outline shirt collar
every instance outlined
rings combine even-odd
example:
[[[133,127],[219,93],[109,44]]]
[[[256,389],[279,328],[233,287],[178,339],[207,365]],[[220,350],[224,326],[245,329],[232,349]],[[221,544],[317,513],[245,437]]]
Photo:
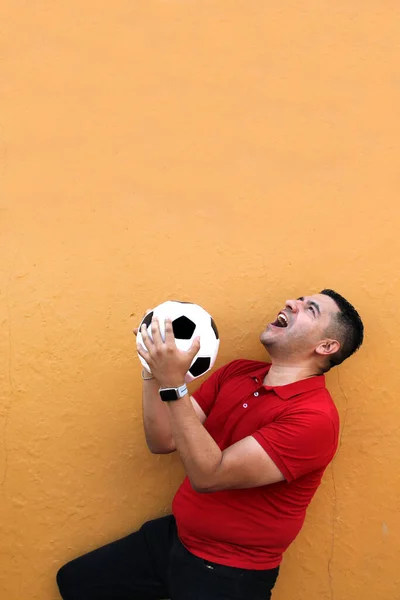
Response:
[[[262,386],[267,391],[274,391],[281,399],[286,400],[303,393],[308,392],[326,387],[325,375],[320,375],[297,381],[293,383],[281,386]],[[266,369],[261,379],[261,382],[269,370],[270,366],[269,364],[267,369]],[[252,376],[253,380],[256,377]]]
[[[263,386],[267,390],[273,390],[281,399],[286,400],[303,393],[308,392],[319,389],[325,388],[325,375],[321,375],[297,381],[293,383],[287,385],[270,387],[271,386]]]

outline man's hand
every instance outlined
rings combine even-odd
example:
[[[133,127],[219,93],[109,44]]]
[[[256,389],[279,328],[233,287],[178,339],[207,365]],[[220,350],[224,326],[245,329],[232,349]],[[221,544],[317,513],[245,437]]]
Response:
[[[149,336],[146,325],[144,323],[141,328],[143,343],[146,349],[138,348],[138,352],[142,358],[146,361],[150,368],[153,375],[160,384],[161,387],[178,387],[184,384],[186,375],[195,356],[198,352],[200,348],[200,338],[196,337],[188,351],[182,351],[177,348],[175,341],[171,319],[165,319],[165,341],[162,340],[159,324],[157,317],[153,317],[151,325],[153,341]]]

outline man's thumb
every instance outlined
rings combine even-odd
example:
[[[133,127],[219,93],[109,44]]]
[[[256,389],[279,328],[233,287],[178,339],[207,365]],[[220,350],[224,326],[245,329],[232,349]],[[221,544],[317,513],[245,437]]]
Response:
[[[195,337],[189,350],[189,352],[192,358],[199,352],[200,348],[200,337],[198,336],[196,337]]]

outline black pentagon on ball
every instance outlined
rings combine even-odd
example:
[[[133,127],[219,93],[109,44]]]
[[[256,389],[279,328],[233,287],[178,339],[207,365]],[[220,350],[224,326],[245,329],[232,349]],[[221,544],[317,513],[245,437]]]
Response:
[[[173,320],[172,324],[174,335],[176,339],[189,340],[192,336],[196,328],[196,324],[187,317],[185,315]]]
[[[153,310],[146,315],[142,321],[140,328],[144,323],[148,329],[149,328],[152,320],[153,314]]]
[[[217,340],[218,338],[219,340],[219,335],[217,327],[215,322],[211,317],[211,326],[215,334]]]
[[[189,370],[192,376],[197,377],[205,373],[210,367],[211,362],[211,358],[209,357],[200,357],[195,360],[195,361]]]

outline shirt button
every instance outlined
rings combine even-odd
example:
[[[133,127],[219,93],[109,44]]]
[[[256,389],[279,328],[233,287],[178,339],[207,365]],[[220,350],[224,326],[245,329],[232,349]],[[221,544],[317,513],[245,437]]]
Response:
[[[247,408],[248,406],[247,402],[246,404],[245,402],[243,405],[243,408]]]
[[[257,390],[255,393],[254,391],[254,396],[257,397],[259,396],[259,392]]]

